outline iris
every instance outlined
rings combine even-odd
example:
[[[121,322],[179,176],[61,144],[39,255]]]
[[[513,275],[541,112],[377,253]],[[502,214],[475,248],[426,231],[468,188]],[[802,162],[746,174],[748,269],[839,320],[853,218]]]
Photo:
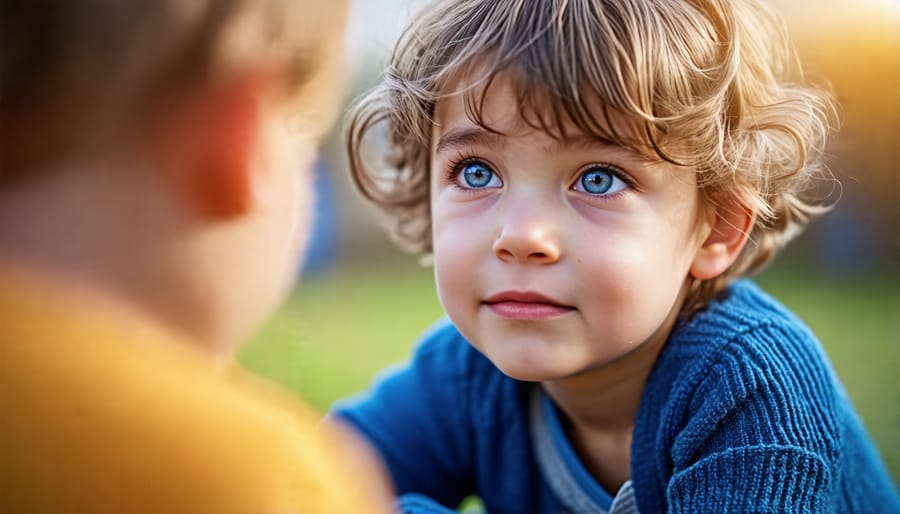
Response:
[[[610,172],[605,170],[595,169],[583,173],[580,179],[581,184],[585,192],[593,194],[606,194],[612,187],[616,177]]]
[[[469,163],[464,166],[462,173],[464,181],[469,187],[476,188],[482,188],[489,185],[494,177],[494,172],[482,163],[475,162],[473,163]]]

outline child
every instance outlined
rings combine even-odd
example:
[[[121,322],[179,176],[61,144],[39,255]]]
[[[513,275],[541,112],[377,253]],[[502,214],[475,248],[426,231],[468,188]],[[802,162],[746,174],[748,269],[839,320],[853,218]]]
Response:
[[[468,495],[480,495],[487,512],[900,512],[896,490],[818,342],[797,318],[743,277],[760,268],[821,208],[800,197],[818,172],[832,109],[828,96],[802,83],[779,22],[756,0],[678,1],[581,0],[551,1],[446,0],[435,3],[413,22],[399,43],[381,85],[359,103],[349,121],[349,151],[353,176],[361,192],[395,219],[395,236],[416,250],[432,253],[438,293],[449,319],[426,334],[408,366],[383,378],[366,397],[336,407],[335,420],[356,426],[382,454],[410,513],[453,508]],[[365,165],[369,136],[385,130],[385,166]]]
[[[376,461],[350,450],[340,435],[324,431],[318,414],[280,389],[235,368],[234,353],[276,307],[293,279],[309,220],[309,171],[318,141],[336,111],[344,5],[335,2],[326,7],[304,1],[46,0],[0,3],[0,160],[0,513],[193,513],[384,512],[390,495],[380,492]]]

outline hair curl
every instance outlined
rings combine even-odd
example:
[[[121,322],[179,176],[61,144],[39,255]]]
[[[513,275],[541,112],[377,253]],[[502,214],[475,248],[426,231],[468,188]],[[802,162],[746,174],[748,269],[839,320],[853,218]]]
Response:
[[[387,214],[393,237],[411,251],[427,253],[431,250],[429,163],[435,102],[461,93],[471,119],[484,127],[481,105],[493,79],[502,72],[512,77],[523,122],[557,137],[564,137],[567,123],[583,133],[696,170],[703,197],[709,202],[737,202],[756,213],[748,243],[732,266],[719,278],[691,283],[686,308],[700,306],[732,279],[759,270],[814,217],[828,208],[807,197],[814,177],[829,176],[821,158],[835,122],[835,107],[828,92],[804,82],[797,59],[781,20],[756,0],[442,0],[434,3],[414,20],[400,38],[380,84],[354,106],[349,115],[347,146],[351,175],[362,194]],[[614,119],[625,119],[639,131],[617,128]],[[386,136],[372,156],[371,135]],[[449,89],[457,77],[464,77],[464,88]]]

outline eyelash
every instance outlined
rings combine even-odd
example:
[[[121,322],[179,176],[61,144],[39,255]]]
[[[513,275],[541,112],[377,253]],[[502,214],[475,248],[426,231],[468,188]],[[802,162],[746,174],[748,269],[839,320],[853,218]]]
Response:
[[[480,163],[490,168],[493,173],[499,177],[495,167],[483,159],[479,158],[474,154],[468,152],[460,151],[457,156],[450,160],[447,165],[447,169],[444,173],[444,183],[464,192],[472,194],[478,194],[480,190],[476,189],[461,187],[458,183],[458,178],[462,171],[465,165],[476,163]]]
[[[606,195],[593,195],[586,193],[591,198],[598,201],[608,201],[616,199],[625,194],[630,190],[640,190],[632,177],[620,167],[608,162],[594,162],[580,168],[577,172],[575,182],[569,187],[573,191],[577,183],[585,173],[598,168],[609,172],[626,184],[627,188],[612,194]]]
[[[458,178],[465,165],[473,163],[483,163],[499,176],[495,168],[486,161],[467,151],[461,151],[447,163],[447,170],[443,173],[444,183],[466,193],[477,194],[480,189],[465,188],[458,185]],[[584,166],[579,169],[576,176],[576,181],[580,179],[583,174],[596,168],[603,168],[613,174],[627,185],[627,189],[608,195],[593,195],[584,193],[596,201],[608,201],[619,198],[629,190],[639,190],[633,178],[620,167],[608,162],[595,162]],[[568,189],[574,190],[575,182]]]

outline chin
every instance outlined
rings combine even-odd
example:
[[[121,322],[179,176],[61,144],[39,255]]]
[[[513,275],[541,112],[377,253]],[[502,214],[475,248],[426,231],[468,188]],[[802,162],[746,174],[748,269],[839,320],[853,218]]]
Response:
[[[517,380],[529,382],[540,382],[558,380],[578,373],[579,369],[575,369],[570,366],[557,365],[550,359],[529,359],[523,355],[519,355],[514,358],[509,359],[499,358],[498,359],[490,358],[494,365],[505,375]]]
[[[549,341],[550,337],[537,336],[533,333],[527,334],[512,334],[508,333],[490,334],[479,334],[468,340],[504,374],[516,380],[535,382],[555,380],[574,375],[585,369],[585,354],[565,345],[557,345]]]
[[[542,370],[520,370],[516,369],[512,370],[501,368],[498,369],[505,375],[516,380],[526,382],[542,382],[555,380],[557,378],[549,374]]]

